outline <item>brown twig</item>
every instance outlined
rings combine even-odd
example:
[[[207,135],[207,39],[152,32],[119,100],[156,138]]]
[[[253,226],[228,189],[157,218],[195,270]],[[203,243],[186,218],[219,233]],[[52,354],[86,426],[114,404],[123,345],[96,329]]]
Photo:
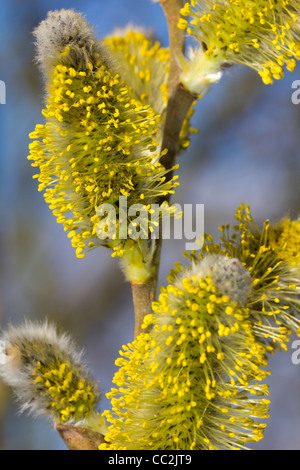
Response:
[[[170,56],[170,69],[168,86],[169,92],[169,96],[173,93],[173,89],[175,89],[180,80],[181,69],[177,61],[176,54],[185,52],[185,31],[177,27],[177,24],[180,17],[180,10],[183,6],[186,0],[165,0],[160,2],[164,12],[167,21],[169,38]]]
[[[141,328],[145,315],[146,315],[152,312],[152,302],[154,298],[156,285],[156,279],[152,278],[146,283],[141,284],[137,283],[131,283],[135,317],[134,340],[142,330]]]
[[[196,97],[184,88],[180,81],[181,69],[177,59],[178,54],[184,54],[185,50],[185,32],[177,27],[178,20],[180,16],[180,10],[185,2],[182,0],[166,0],[161,2],[166,18],[168,26],[170,50],[170,69],[168,85],[168,103],[164,131],[162,145],[162,150],[167,150],[166,155],[162,156],[161,163],[169,170],[173,167],[179,150],[178,145],[180,132],[185,118]],[[172,178],[172,172],[169,172],[168,178]]]
[[[78,426],[64,425],[61,424],[56,426],[56,428],[66,445],[69,450],[98,450],[100,444],[104,442],[104,436],[99,433],[83,427]]]

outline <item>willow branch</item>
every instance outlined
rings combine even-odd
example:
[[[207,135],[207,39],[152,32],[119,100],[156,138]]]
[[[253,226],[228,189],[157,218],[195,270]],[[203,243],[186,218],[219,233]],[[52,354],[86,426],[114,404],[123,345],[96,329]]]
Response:
[[[152,312],[152,302],[154,298],[156,287],[156,279],[152,278],[147,283],[141,284],[135,283],[131,283],[133,300],[135,315],[135,319],[134,340],[142,330],[141,328],[145,314],[146,315]]]
[[[161,163],[169,170],[173,167],[179,150],[178,145],[180,132],[185,118],[196,97],[184,88],[180,81],[181,69],[176,56],[185,53],[185,32],[177,27],[177,25],[180,15],[180,10],[185,2],[184,0],[161,0],[161,4],[165,14],[168,26],[170,50],[170,69],[168,85],[168,101],[164,131],[162,145],[162,150],[167,150],[166,155],[162,156]],[[169,171],[168,178],[172,179],[172,172]]]
[[[182,85],[180,81],[181,69],[177,60],[177,55],[185,52],[185,32],[177,27],[178,20],[180,16],[180,10],[183,6],[185,0],[161,0],[161,5],[164,11],[168,26],[170,53],[170,69],[168,85],[168,102],[161,150],[167,150],[166,154],[161,157],[161,164],[168,170],[167,179],[172,179],[172,167],[174,166],[179,149],[179,138],[182,125],[191,106],[195,100],[195,96],[188,92]],[[162,238],[157,240],[156,251],[154,257],[154,263],[156,272],[153,279],[145,285],[132,283],[132,291],[135,313],[135,322],[134,339],[141,331],[141,327],[143,319],[146,314],[152,313],[152,301],[156,295],[156,288],[158,272],[159,269]]]

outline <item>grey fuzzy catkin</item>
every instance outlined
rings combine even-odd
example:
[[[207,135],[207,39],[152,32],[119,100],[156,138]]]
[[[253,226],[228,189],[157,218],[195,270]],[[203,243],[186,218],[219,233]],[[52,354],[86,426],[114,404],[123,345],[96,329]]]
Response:
[[[74,67],[78,70],[85,70],[89,63],[95,64],[99,58],[102,49],[100,43],[95,37],[93,29],[82,14],[70,9],[62,9],[48,12],[47,16],[33,32],[36,48],[36,60],[46,77],[50,75],[54,67],[59,63],[72,67]],[[62,55],[66,47],[70,47],[70,51],[68,55]]]
[[[251,277],[249,272],[238,259],[228,257],[223,255],[209,254],[202,260],[194,264],[188,268],[191,276],[195,275],[200,278],[204,278],[208,276],[211,278],[218,292],[229,297],[231,301],[235,301],[242,305],[246,303],[250,293],[252,284]],[[187,277],[187,271],[185,270],[179,277]]]
[[[37,393],[35,382],[34,372],[39,362],[46,365],[59,364],[66,362],[70,364],[78,379],[87,380],[93,391],[97,403],[100,399],[101,395],[98,388],[98,384],[90,377],[83,360],[83,354],[74,344],[73,340],[66,333],[58,333],[56,327],[48,322],[41,323],[29,321],[24,321],[26,322],[16,326],[11,325],[0,334],[0,376],[6,384],[12,387],[14,394],[20,405],[20,412],[27,411],[32,414],[39,416],[46,416],[56,420],[52,412],[49,395],[42,390]]]

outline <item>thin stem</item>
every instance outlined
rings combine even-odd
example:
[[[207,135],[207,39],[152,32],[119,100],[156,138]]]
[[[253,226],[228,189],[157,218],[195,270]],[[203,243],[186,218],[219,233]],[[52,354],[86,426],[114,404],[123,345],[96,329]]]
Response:
[[[177,25],[180,14],[180,10],[185,2],[184,0],[165,0],[161,2],[166,18],[168,26],[170,49],[170,69],[168,85],[168,101],[165,125],[162,144],[162,150],[167,150],[166,155],[162,156],[161,163],[169,170],[173,167],[179,150],[178,145],[180,132],[185,118],[190,108],[196,97],[186,90],[180,82],[181,69],[176,56],[185,52],[185,31],[179,29]],[[172,179],[172,172],[168,172],[168,178]]]
[[[161,0],[161,5],[165,14],[168,26],[169,41],[170,53],[170,70],[168,87],[169,91],[169,96],[173,94],[173,89],[175,89],[177,85],[180,81],[181,70],[176,57],[177,53],[184,53],[185,49],[185,32],[177,27],[177,25],[180,15],[180,10],[183,6],[186,0]]]
[[[154,300],[156,287],[156,279],[152,278],[146,283],[141,284],[137,283],[131,283],[135,316],[134,340],[142,330],[141,325],[142,327],[143,320],[146,315],[152,312],[152,301]]]
[[[161,162],[167,170],[171,170],[175,163],[179,148],[178,142],[182,125],[190,108],[196,97],[187,91],[180,82],[181,69],[178,63],[176,55],[184,53],[185,47],[185,32],[176,27],[180,16],[180,10],[183,6],[185,0],[162,0],[160,2],[165,14],[168,26],[170,51],[170,69],[168,85],[168,102],[161,150],[167,150],[167,153],[161,157]],[[156,295],[156,288],[162,243],[162,237],[156,241],[156,249],[154,257],[154,261],[156,268],[156,274],[151,281],[146,284],[131,284],[135,314],[135,320],[134,339],[141,331],[144,316],[152,312],[152,302]],[[168,180],[172,178],[172,171],[169,171],[166,176]],[[164,200],[169,199],[164,196]]]
[[[164,167],[169,170],[174,166],[179,149],[179,137],[183,122],[188,112],[196,97],[187,91],[179,81],[169,98],[166,120],[162,144],[162,150],[167,149],[167,153],[160,160]],[[166,175],[170,180],[172,177],[172,173],[171,171]]]

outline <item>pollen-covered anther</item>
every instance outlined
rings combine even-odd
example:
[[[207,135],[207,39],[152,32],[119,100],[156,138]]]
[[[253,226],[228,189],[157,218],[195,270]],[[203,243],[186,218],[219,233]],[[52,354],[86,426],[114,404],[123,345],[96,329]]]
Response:
[[[276,224],[271,224],[269,232],[269,242],[271,247],[280,259],[290,264],[291,266],[300,267],[300,220],[291,220],[290,218],[286,218]],[[297,284],[291,284],[291,288],[294,285],[295,290],[297,288]]]

